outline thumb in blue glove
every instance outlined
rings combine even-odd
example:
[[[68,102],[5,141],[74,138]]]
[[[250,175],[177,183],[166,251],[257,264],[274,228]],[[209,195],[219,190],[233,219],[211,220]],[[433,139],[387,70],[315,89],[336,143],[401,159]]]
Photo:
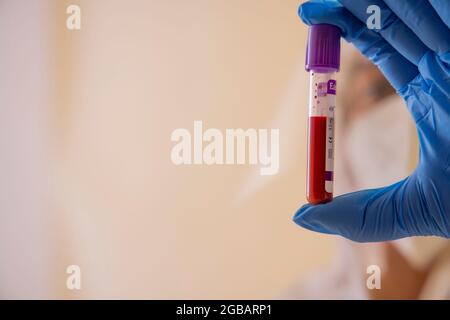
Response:
[[[339,235],[357,242],[370,242],[391,240],[413,236],[431,236],[450,237],[450,9],[446,0],[421,0],[409,1],[387,0],[340,0],[342,6],[330,5],[325,3],[307,2],[300,7],[299,15],[307,25],[323,23],[333,24],[341,28],[343,37],[350,42],[364,55],[377,65],[405,102],[416,123],[420,146],[420,158],[418,166],[411,176],[397,183],[387,187],[356,192],[337,197],[331,203],[316,205],[306,205],[299,209],[293,220],[301,226],[310,230],[330,234]],[[381,30],[369,30],[364,23],[368,16],[366,12],[368,5],[379,5],[381,12]]]

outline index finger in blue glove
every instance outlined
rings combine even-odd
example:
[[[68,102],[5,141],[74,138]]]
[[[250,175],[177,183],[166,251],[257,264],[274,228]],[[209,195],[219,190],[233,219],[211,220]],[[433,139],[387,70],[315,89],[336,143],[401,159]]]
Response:
[[[449,29],[450,27],[450,18],[449,20],[450,14],[450,6],[448,0],[429,0],[430,3],[441,18],[442,22],[446,24]]]
[[[440,55],[450,51],[450,30],[441,20],[439,16],[431,5],[427,0],[404,0],[400,1],[396,0],[384,0],[391,10],[417,35],[419,39],[433,51]],[[426,12],[426,14],[416,14],[419,12]],[[450,4],[447,0],[447,6],[449,6]]]
[[[368,7],[374,5],[379,6],[381,19],[380,24],[380,29],[372,29],[378,33],[407,59],[416,65],[418,65],[420,60],[426,53],[429,49],[399,18],[382,0],[339,0],[339,2],[364,24],[367,25],[367,20],[370,16],[367,12]]]
[[[399,90],[406,86],[410,81],[418,75],[418,71],[417,67],[406,59],[377,33],[371,30],[367,29],[365,25],[350,13],[347,9],[340,7],[329,6],[323,3],[308,2],[301,5],[299,9],[299,16],[307,25],[325,23],[336,25],[342,30],[342,34],[345,39],[355,45],[360,52],[377,65],[396,90]]]

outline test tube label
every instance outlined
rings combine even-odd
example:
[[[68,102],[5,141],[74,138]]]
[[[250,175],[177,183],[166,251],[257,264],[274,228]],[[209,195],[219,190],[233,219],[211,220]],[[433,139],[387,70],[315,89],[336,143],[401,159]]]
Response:
[[[327,86],[328,109],[327,112],[327,121],[326,150],[325,176],[325,191],[329,193],[333,193],[333,183],[334,161],[334,131],[335,121],[334,114],[335,106],[336,84],[336,80],[332,79],[328,81]]]
[[[334,146],[335,108],[337,81],[332,78],[332,74],[324,73],[311,73],[310,90],[311,94],[310,96],[309,117],[326,117],[325,147],[324,162],[325,166],[324,179],[324,188],[327,193],[333,193],[334,169]]]
[[[327,93],[329,94],[336,95],[336,80],[329,80],[327,86]]]
[[[328,92],[328,84],[325,82],[319,82],[317,88],[317,96],[320,97],[326,97]]]

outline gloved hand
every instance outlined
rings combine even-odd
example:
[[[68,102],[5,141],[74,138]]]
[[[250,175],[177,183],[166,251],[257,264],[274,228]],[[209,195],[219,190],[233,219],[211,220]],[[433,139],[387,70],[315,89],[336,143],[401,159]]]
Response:
[[[317,232],[340,235],[357,242],[370,242],[391,240],[413,236],[433,236],[450,237],[450,3],[445,0],[340,0],[341,5],[312,2],[303,3],[298,14],[307,25],[323,23],[334,24],[342,29],[343,37],[374,63],[383,73],[404,100],[416,124],[420,146],[420,161],[414,173],[406,179],[387,187],[356,192],[337,197],[330,203],[312,206],[306,205],[299,209],[293,220],[301,226]],[[368,30],[366,23],[369,16],[367,9],[371,4],[381,7],[381,30]]]

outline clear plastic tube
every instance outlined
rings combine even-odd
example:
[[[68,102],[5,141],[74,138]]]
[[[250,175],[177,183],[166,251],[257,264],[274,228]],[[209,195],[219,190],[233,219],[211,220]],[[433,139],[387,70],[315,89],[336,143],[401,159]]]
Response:
[[[318,204],[333,200],[334,162],[334,131],[335,123],[334,118],[336,95],[336,73],[340,67],[340,41],[341,31],[337,26],[326,24],[311,25],[309,29],[305,66],[310,75],[309,117],[308,136],[307,200],[312,204]]]
[[[310,70],[310,86],[309,109],[308,136],[308,157],[307,180],[307,198],[309,203],[316,204],[331,201],[333,197],[334,155],[334,131],[335,123],[334,118],[336,90],[336,82],[335,71],[328,71],[330,72]]]

